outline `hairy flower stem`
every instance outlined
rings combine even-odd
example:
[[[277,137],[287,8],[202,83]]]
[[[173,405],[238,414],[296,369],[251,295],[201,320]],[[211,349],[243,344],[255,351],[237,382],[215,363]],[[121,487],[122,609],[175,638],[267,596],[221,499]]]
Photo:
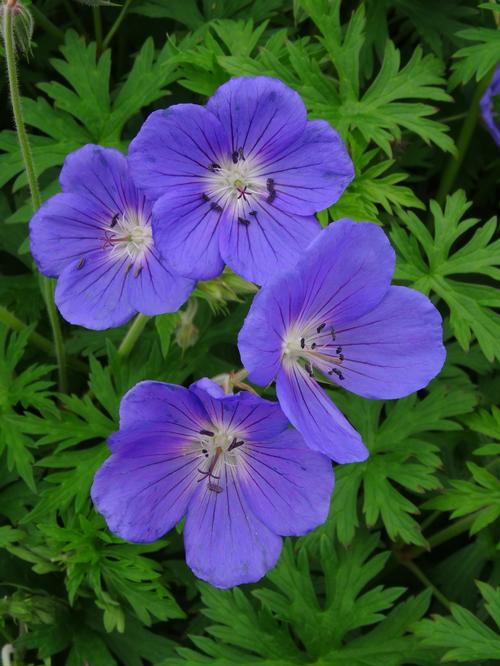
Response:
[[[3,32],[5,55],[7,65],[8,83],[12,108],[18,140],[30,191],[33,210],[34,212],[41,206],[41,197],[27,132],[22,111],[21,99],[18,81],[15,47],[13,18],[15,6],[15,1],[9,0],[9,3],[5,5],[3,15]],[[66,373],[65,350],[58,316],[53,299],[53,287],[51,279],[43,278],[42,285],[42,292],[46,302],[48,315],[51,327],[58,366],[59,378],[59,388],[62,392],[66,392]]]
[[[488,74],[479,81],[474,92],[469,109],[462,126],[457,142],[457,154],[450,157],[447,165],[443,173],[436,198],[438,204],[442,207],[455,182],[456,177],[465,157],[475,129],[479,113],[479,104],[482,97],[489,85],[494,72],[493,68]]]
[[[124,358],[128,356],[132,350],[145,327],[150,317],[139,313],[135,318],[122,341],[118,349],[118,353],[119,357]]]
[[[410,571],[422,582],[424,586],[430,589],[435,598],[439,601],[444,608],[450,611],[451,607],[451,603],[445,596],[430,580],[418,566],[410,560],[408,561],[402,561],[401,563]]]
[[[127,13],[129,8],[134,0],[127,0],[122,7],[120,12],[118,16],[104,39],[102,45],[102,51],[105,51],[108,47],[110,42],[120,26],[125,17]]]

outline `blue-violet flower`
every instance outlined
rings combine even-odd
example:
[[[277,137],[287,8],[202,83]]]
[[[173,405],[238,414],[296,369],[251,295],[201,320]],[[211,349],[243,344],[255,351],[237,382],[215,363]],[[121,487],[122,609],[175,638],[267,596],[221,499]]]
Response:
[[[226,396],[221,387],[203,378],[188,388],[155,381],[146,381],[138,384],[125,395],[120,405],[120,430],[110,437],[111,456],[96,473],[91,493],[96,507],[104,516],[111,531],[131,542],[152,542],[170,530],[185,516],[184,536],[187,563],[196,575],[215,586],[224,588],[259,580],[278,560],[284,535],[302,535],[322,523],[327,517],[333,485],[332,465],[328,458],[307,448],[298,432],[288,428],[288,422],[278,405],[246,392]]]
[[[396,256],[382,228],[370,223],[358,223],[345,219],[330,224],[312,244],[295,267],[261,289],[255,298],[239,336],[239,350],[250,380],[263,386],[276,379],[277,395],[282,409],[291,422],[301,433],[309,446],[341,463],[365,460],[368,454],[360,436],[332,402],[318,382],[315,371],[323,378],[367,398],[386,399],[402,397],[424,387],[440,371],[445,358],[440,314],[427,297],[412,289],[390,285]]]
[[[335,203],[354,176],[352,162],[338,133],[324,120],[307,121],[305,106],[298,94],[277,79],[266,77],[244,77],[230,80],[219,88],[205,106],[181,104],[151,113],[130,146],[129,157],[134,177],[150,198],[157,199],[153,212],[153,231],[156,245],[178,273],[198,279],[213,278],[223,270],[224,262],[247,280],[262,284],[284,269],[291,267],[321,229],[313,214]]]
[[[175,311],[186,301],[194,286],[193,280],[173,274],[164,260],[160,258],[153,241],[151,223],[151,205],[143,194],[135,185],[130,175],[126,157],[116,150],[92,145],[87,145],[67,156],[60,175],[61,193],[55,195],[42,205],[30,222],[30,243],[31,251],[40,271],[46,276],[58,278],[55,294],[55,302],[64,318],[71,323],[94,329],[102,329],[121,325],[138,312],[151,315]]]
[[[498,146],[500,146],[500,63],[498,63],[491,82],[480,102],[480,107],[482,116],[488,129]]]

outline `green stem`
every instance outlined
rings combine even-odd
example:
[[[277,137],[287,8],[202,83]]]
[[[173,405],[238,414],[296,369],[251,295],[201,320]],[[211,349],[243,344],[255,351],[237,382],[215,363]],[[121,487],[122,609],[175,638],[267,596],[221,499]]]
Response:
[[[99,5],[92,8],[94,22],[94,26],[96,45],[97,55],[99,56],[102,51],[103,36],[102,19]]]
[[[13,314],[6,308],[0,305],[0,323],[17,332],[22,332],[30,328],[28,325]],[[36,347],[42,351],[50,355],[54,355],[54,350],[51,341],[35,331],[32,331],[28,337],[28,340]],[[88,375],[88,368],[86,364],[76,359],[68,358],[68,366],[71,367],[77,371]]]
[[[63,42],[65,38],[64,32],[57,27],[48,17],[33,4],[29,5],[29,9],[34,18],[36,23],[44,30],[58,41]]]
[[[475,512],[454,523],[448,527],[441,530],[436,533],[427,540],[431,549],[438,546],[463,533],[468,531],[473,522],[477,518],[478,512]]]
[[[121,343],[118,349],[118,354],[121,358],[125,358],[130,353],[137,341],[150,317],[142,314],[138,314],[131,325]]]
[[[20,92],[18,82],[13,23],[14,8],[4,5],[3,20],[3,34],[9,87],[12,109],[21,153],[30,191],[33,210],[34,212],[41,206],[41,197],[27,132],[22,111]],[[65,352],[59,320],[53,300],[52,282],[44,277],[43,284],[43,291],[47,304],[47,309],[52,332],[59,373],[59,388],[62,392],[66,392],[66,381]]]
[[[419,579],[424,585],[426,587],[431,590],[432,593],[435,597],[442,605],[445,608],[449,611],[451,610],[451,603],[444,595],[432,582],[424,573],[414,562],[410,561],[402,561],[401,563]]]
[[[493,69],[488,74],[479,81],[474,92],[469,109],[462,126],[457,142],[457,154],[450,157],[447,165],[443,173],[436,198],[438,204],[442,207],[445,202],[447,196],[452,188],[459,170],[465,157],[476,126],[477,119],[479,114],[479,103],[489,84],[493,74]]]
[[[102,44],[102,51],[106,50],[110,42],[120,26],[125,17],[128,10],[134,0],[126,0],[117,18],[110,29],[105,38]]]

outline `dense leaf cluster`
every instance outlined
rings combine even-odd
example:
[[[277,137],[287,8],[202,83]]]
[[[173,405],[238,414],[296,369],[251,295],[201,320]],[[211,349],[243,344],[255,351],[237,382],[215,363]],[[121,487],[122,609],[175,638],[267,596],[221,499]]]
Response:
[[[500,660],[500,603],[498,557],[500,414],[498,407],[500,344],[499,292],[500,250],[495,216],[500,176],[500,153],[477,116],[478,91],[484,90],[500,57],[499,3],[468,0],[216,0],[127,0],[123,8],[105,2],[91,8],[60,0],[46,0],[33,7],[35,30],[30,60],[20,62],[24,111],[44,199],[58,190],[57,175],[67,153],[88,142],[125,149],[149,111],[180,101],[201,102],[231,76],[264,74],[280,78],[300,93],[312,118],[325,118],[342,133],[356,166],[356,178],[337,204],[319,215],[321,224],[345,216],[384,224],[397,253],[396,281],[427,293],[444,315],[448,358],[443,372],[425,391],[397,401],[369,401],[335,389],[335,401],[361,433],[372,455],[365,463],[340,467],[328,522],[307,537],[287,540],[279,565],[258,585],[225,592],[197,583],[183,561],[181,527],[153,545],[132,545],[112,536],[88,499],[93,474],[109,453],[105,440],[117,426],[119,398],[136,382],[146,378],[183,383],[241,368],[235,341],[255,289],[232,274],[198,285],[187,311],[150,320],[132,351],[122,344],[127,329],[93,332],[68,326],[64,330],[70,381],[69,393],[58,392],[49,326],[26,239],[31,209],[21,157],[8,110],[4,109],[0,145],[0,206],[3,228],[0,240],[0,450],[3,471],[0,481],[0,630],[3,646],[14,645],[16,663],[109,666],[235,664],[366,666],[433,665],[441,661],[487,665]],[[454,159],[460,163],[455,178],[448,177]]]

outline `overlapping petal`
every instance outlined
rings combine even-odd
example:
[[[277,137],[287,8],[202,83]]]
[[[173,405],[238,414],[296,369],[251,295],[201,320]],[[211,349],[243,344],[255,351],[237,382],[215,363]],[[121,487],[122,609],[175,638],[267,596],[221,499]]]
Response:
[[[242,491],[241,485],[235,471],[227,465],[220,480],[223,490],[219,493],[210,492],[204,484],[200,486],[189,505],[184,531],[187,564],[198,577],[209,582],[216,587],[227,588],[244,583],[253,583],[261,578],[276,564],[281,551],[282,539],[262,523],[254,514]]]
[[[279,274],[295,265],[305,250],[320,232],[319,224],[314,216],[302,216],[284,211],[277,200],[272,204],[257,200],[254,205],[256,215],[241,218],[241,214],[228,208],[223,215],[223,228],[220,235],[220,252],[227,265],[244,278],[258,284],[265,284],[271,281]]]
[[[342,366],[343,381],[333,375],[332,379],[354,393],[373,399],[389,399],[403,397],[426,386],[441,371],[446,355],[442,340],[442,320],[440,314],[427,297],[412,289],[393,286],[379,305],[359,319],[337,330],[337,344],[341,345],[345,356]]]
[[[368,451],[362,441],[361,437],[342,414],[314,379],[297,363],[281,370],[277,378],[276,385],[277,396],[281,407],[291,422],[299,431],[309,447],[324,454],[339,463],[348,463],[364,461],[368,456]]]
[[[111,531],[126,540],[138,543],[147,543],[157,540],[173,527],[184,515],[191,497],[197,489],[197,472],[200,456],[188,448],[186,443],[164,435],[160,438],[155,430],[150,433],[145,429],[140,431],[132,430],[123,435],[119,452],[112,455],[96,473],[91,492],[93,501],[100,513],[104,516]]]
[[[304,443],[302,436],[296,431],[289,429],[269,442],[256,443],[243,451],[245,469],[241,477],[241,485],[244,496],[254,514],[268,527],[274,532],[280,535],[302,535],[323,523],[327,519],[334,482],[332,466],[328,458],[309,449]]]

